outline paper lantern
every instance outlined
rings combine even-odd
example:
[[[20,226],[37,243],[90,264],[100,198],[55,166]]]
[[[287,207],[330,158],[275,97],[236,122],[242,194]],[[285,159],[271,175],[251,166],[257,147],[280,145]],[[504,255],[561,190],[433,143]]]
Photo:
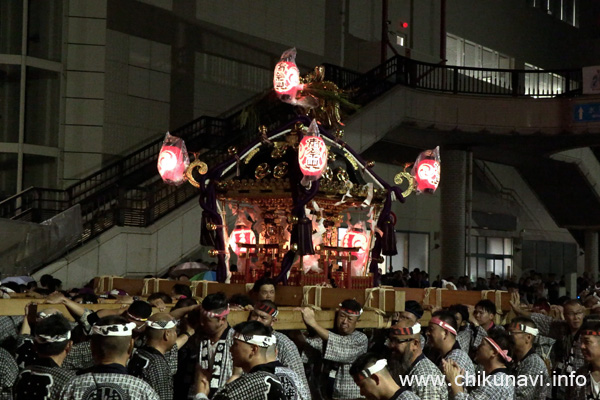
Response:
[[[317,136],[304,136],[299,145],[298,152],[298,159],[300,168],[303,174],[307,177],[314,177],[319,178],[327,167],[328,151],[325,143],[323,139]]]
[[[416,167],[416,171],[417,191],[421,192],[425,192],[432,193],[436,190],[439,184],[440,180],[440,163],[434,159],[424,158],[426,159],[422,159]]]
[[[356,230],[349,230],[345,235],[342,240],[342,247],[346,247],[348,248],[352,247],[359,248],[359,250],[351,252],[351,255],[356,256],[357,260],[352,261],[353,270],[362,268],[364,266],[366,259],[369,239],[366,233],[362,231]]]
[[[275,91],[280,95],[294,95],[300,82],[299,70],[294,62],[288,61],[279,61],[275,67],[273,81]]]
[[[182,149],[176,146],[167,145],[163,145],[159,154],[158,163],[158,170],[161,177],[166,183],[178,184],[184,181],[184,174],[186,166]]]
[[[256,238],[255,234],[252,229],[250,229],[243,225],[238,225],[231,233],[229,243],[229,245],[232,249],[236,255],[241,256],[239,255],[244,254],[249,250],[246,248],[242,248],[237,245],[237,243],[256,244]]]

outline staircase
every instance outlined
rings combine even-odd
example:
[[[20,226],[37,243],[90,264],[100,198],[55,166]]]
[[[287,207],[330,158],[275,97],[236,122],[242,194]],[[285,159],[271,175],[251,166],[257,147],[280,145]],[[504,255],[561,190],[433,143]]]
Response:
[[[0,202],[0,218],[4,218],[39,223],[65,210],[75,204],[81,205],[84,230],[78,245],[86,243],[115,226],[130,227],[148,227],[199,194],[195,188],[186,184],[176,187],[163,184],[156,170],[156,161],[163,139],[162,134],[149,144],[98,171],[64,190],[31,188]],[[551,71],[563,77],[565,84],[554,92],[527,93],[518,83],[525,82],[524,75],[546,73],[550,71],[513,71],[445,66],[415,61],[400,56],[396,56],[366,73],[362,74],[332,65],[325,65],[326,79],[349,91],[352,102],[363,107],[398,85],[449,93],[507,96],[526,96],[549,97],[579,93],[581,85],[581,71]],[[228,157],[227,148],[232,145],[242,148],[256,136],[258,125],[265,125],[270,131],[296,116],[295,110],[289,105],[279,102],[272,91],[267,91],[219,117],[201,117],[170,133],[185,140],[188,151],[199,153],[203,161],[212,166]]]

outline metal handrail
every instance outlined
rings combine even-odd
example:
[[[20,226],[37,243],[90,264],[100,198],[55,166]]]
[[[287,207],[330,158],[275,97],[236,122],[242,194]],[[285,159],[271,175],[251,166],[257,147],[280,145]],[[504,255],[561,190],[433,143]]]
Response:
[[[501,96],[549,97],[581,95],[582,81],[582,74],[581,69],[571,70],[560,69],[554,70],[527,70],[495,69],[442,65],[417,61],[400,56],[396,56],[389,59],[384,63],[357,77],[355,73],[346,69],[332,65],[326,65],[326,73],[340,86],[347,88],[368,88],[366,92],[373,91],[377,96],[381,90],[386,90],[398,84],[422,89],[452,93]],[[369,101],[373,96],[365,96]]]
[[[63,190],[31,188],[0,202],[0,218],[24,219],[33,222],[39,222],[76,204],[81,204],[84,232],[81,242],[85,242],[115,225],[148,226],[167,213],[196,196],[196,190],[190,185],[175,187],[166,186],[159,179],[154,165],[163,140],[163,134],[150,143]],[[347,90],[353,103],[365,105],[397,85],[404,85],[420,89],[454,93],[483,95],[545,97],[577,95],[581,90],[581,70],[529,71],[448,66],[417,61],[400,56],[395,56],[364,74],[330,64],[325,64],[325,78]],[[222,160],[227,157],[227,147],[234,145],[241,149],[255,137],[258,124],[273,129],[290,120],[295,114],[293,108],[277,100],[271,90],[253,97],[234,110],[229,110],[220,117],[200,117],[172,132],[185,140],[189,151],[204,151],[201,157],[212,165],[211,160]]]

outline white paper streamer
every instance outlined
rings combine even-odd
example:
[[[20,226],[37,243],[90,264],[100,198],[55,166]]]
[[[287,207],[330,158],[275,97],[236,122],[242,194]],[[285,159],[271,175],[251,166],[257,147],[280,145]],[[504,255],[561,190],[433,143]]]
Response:
[[[373,196],[374,191],[373,184],[371,181],[364,186],[362,186],[367,188],[367,196],[365,200],[363,202],[361,206],[363,207],[361,208],[365,208],[369,206],[370,206]]]

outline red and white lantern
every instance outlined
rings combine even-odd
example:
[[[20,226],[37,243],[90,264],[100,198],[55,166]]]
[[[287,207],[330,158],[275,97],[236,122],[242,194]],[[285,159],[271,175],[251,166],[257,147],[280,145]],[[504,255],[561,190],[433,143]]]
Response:
[[[367,235],[364,231],[353,228],[346,233],[342,240],[342,247],[353,248],[359,248],[358,251],[351,252],[351,255],[357,257],[357,260],[352,261],[352,268],[353,272],[363,269],[366,261],[369,239]],[[360,274],[354,273],[352,275],[358,275]]]
[[[237,225],[235,229],[231,233],[229,241],[229,245],[235,254],[239,256],[248,252],[248,248],[239,247],[238,243],[252,244],[256,244],[256,236],[253,230],[243,225]]]
[[[440,166],[439,146],[432,150],[427,150],[423,152],[418,156],[416,161],[412,170],[412,174],[416,182],[416,189],[417,193],[427,192],[425,193],[434,193],[438,186],[440,181],[441,165]]]
[[[294,97],[300,83],[300,74],[295,62],[282,60],[277,63],[275,67],[273,80],[274,90],[280,95],[289,95]]]
[[[418,192],[432,192],[436,190],[439,184],[440,180],[440,164],[438,161],[431,159],[423,159],[417,166],[416,174],[417,188]]]
[[[167,133],[163,145],[159,154],[157,166],[159,174],[165,183],[179,185],[185,181],[184,173],[189,164],[189,159],[185,145],[183,140]]]
[[[328,151],[325,143],[323,139],[317,136],[304,136],[299,145],[298,152],[298,160],[300,168],[305,177],[317,179],[321,176],[327,167]]]

